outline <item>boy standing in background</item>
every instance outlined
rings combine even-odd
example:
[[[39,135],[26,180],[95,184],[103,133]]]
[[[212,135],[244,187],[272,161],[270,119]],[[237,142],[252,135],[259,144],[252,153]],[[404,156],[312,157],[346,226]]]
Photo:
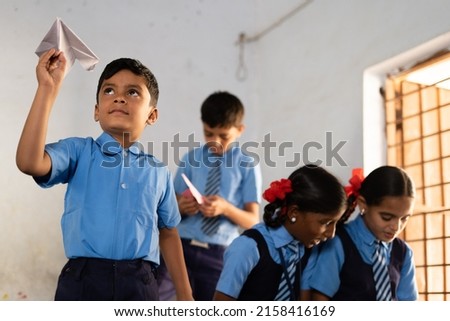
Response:
[[[178,226],[190,282],[195,300],[212,300],[223,265],[223,253],[232,240],[238,236],[241,229],[248,229],[258,222],[262,183],[260,167],[253,158],[245,154],[236,141],[244,131],[243,119],[244,115],[244,107],[240,100],[234,95],[227,92],[219,91],[206,98],[201,107],[201,117],[206,144],[189,152],[183,158],[175,176],[174,185],[182,220]],[[160,300],[170,300],[174,294],[172,282],[163,262],[159,268]],[[183,179],[183,174],[188,178],[203,196],[201,204],[188,192],[186,183]]]

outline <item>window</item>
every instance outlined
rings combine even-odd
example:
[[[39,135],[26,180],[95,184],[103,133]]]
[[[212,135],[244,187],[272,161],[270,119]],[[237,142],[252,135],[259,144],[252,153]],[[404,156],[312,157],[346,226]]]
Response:
[[[450,300],[450,85],[450,54],[446,53],[430,59],[407,70],[388,77],[384,86],[385,104],[387,151],[387,163],[401,167],[410,174],[416,185],[417,196],[416,212],[409,222],[402,236],[414,250],[420,300]]]

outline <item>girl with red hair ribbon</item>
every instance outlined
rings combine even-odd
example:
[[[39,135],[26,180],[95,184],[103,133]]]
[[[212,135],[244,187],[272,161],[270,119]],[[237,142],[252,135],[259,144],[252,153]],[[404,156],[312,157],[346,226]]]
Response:
[[[272,182],[267,190],[263,193],[263,197],[268,203],[264,209],[264,221],[245,231],[228,247],[224,255],[224,266],[214,296],[214,300],[296,300],[306,298],[301,290],[301,270],[306,269],[311,248],[323,241],[334,236],[335,227],[345,209],[346,195],[343,187],[337,178],[322,168],[308,164],[296,170],[289,177]]]
[[[407,173],[398,167],[388,166],[381,166],[370,173],[365,179],[362,175],[362,170],[354,171],[349,185],[346,189],[348,196],[348,208],[336,230],[336,237],[326,243],[321,247],[316,266],[309,280],[309,286],[312,290],[312,300],[342,300],[346,301],[377,300],[417,300],[418,296],[417,285],[415,279],[415,269],[412,251],[408,244],[398,238],[413,213],[415,191],[413,183]],[[360,214],[353,219],[348,220],[357,205]],[[385,276],[382,283],[379,276],[382,272]]]

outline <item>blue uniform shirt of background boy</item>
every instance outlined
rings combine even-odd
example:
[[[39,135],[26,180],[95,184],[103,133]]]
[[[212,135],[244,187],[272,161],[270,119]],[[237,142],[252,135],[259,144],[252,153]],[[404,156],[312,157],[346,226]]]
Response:
[[[304,277],[308,279],[308,287],[315,289],[329,297],[333,297],[340,287],[340,272],[345,259],[343,245],[338,235],[324,243],[316,262],[315,268],[308,272],[310,275]],[[354,243],[365,263],[372,265],[372,257],[374,250],[374,242],[376,239],[366,226],[361,215],[358,215],[355,219],[344,225],[346,230]],[[398,300],[412,301],[417,299],[418,292],[415,281],[415,269],[413,261],[413,252],[407,243],[406,246],[406,253],[401,272],[400,280],[397,291],[397,296]],[[387,262],[390,262],[390,254],[393,243],[388,243],[382,242]]]
[[[203,196],[209,169],[216,160],[221,161],[221,179],[219,195],[238,208],[243,209],[245,203],[255,202],[260,204],[262,191],[261,186],[262,178],[259,164],[255,162],[254,158],[248,155],[245,155],[239,147],[232,147],[221,157],[216,156],[210,152],[206,145],[197,148],[184,155],[175,175],[174,184],[176,193],[180,195],[188,188],[181,175],[183,172],[190,180]],[[203,215],[199,213],[192,216],[188,216],[183,219],[177,227],[180,237],[186,239],[194,239],[201,242],[226,246],[230,244],[232,240],[238,236],[240,232],[239,227],[223,216],[220,218],[221,222],[218,231],[212,235],[206,235],[202,230],[202,223]]]
[[[237,298],[248,276],[252,270],[257,264],[259,260],[259,253],[256,241],[250,237],[244,236],[240,236],[233,241],[225,251],[224,256],[224,266],[219,280],[217,285],[216,290],[232,297]],[[281,264],[281,260],[278,249],[290,243],[293,239],[292,235],[283,226],[276,228],[269,228],[263,223],[258,223],[253,228],[259,231],[263,236],[267,244],[271,257],[276,263]],[[305,249],[302,243],[299,243],[299,260],[305,254]]]
[[[137,142],[125,151],[108,133],[103,133],[95,141],[91,138],[67,138],[51,144],[47,144],[45,149],[52,161],[52,169],[49,177],[35,179],[40,186],[46,188],[61,183],[67,183],[63,216],[61,222],[65,253],[68,258],[85,257],[102,258],[118,260],[144,259],[159,264],[159,228],[173,228],[181,221],[170,173],[166,166],[153,157],[141,151]]]

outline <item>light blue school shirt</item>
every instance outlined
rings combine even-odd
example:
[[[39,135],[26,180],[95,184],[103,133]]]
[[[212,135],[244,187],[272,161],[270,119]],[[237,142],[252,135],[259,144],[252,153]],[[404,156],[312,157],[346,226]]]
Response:
[[[343,245],[338,235],[324,243],[317,260],[315,268],[309,271],[310,275],[305,276],[308,280],[309,287],[317,290],[329,297],[333,297],[338,290],[340,285],[340,281],[339,274],[345,259]],[[355,219],[345,224],[345,228],[366,264],[373,264],[372,257],[374,250],[374,242],[377,240],[366,226],[361,215],[358,215]],[[406,243],[406,253],[400,275],[400,279],[397,291],[397,297],[399,301],[413,301],[418,299],[418,292],[417,285],[415,281],[415,268],[413,260],[413,253],[409,245]],[[390,262],[390,256],[392,243],[388,243],[382,242],[385,256],[386,262]]]
[[[51,175],[35,179],[40,186],[46,188],[61,183],[67,183],[63,213],[61,223],[65,253],[68,258],[85,257],[102,258],[118,260],[128,260],[141,258],[159,264],[159,229],[164,227],[171,228],[175,227],[181,219],[177,204],[170,173],[166,167],[154,157],[145,153],[139,149],[140,144],[136,143],[126,150],[110,135],[104,133],[95,140],[91,138],[69,138],[47,145],[45,149],[52,161]]]
[[[260,257],[256,241],[253,239],[244,235],[241,235],[233,241],[225,251],[224,256],[224,265],[217,285],[216,290],[232,297],[237,298],[241,290],[249,275],[258,262]],[[271,257],[276,263],[281,264],[281,259],[278,250],[284,247],[294,240],[291,234],[283,226],[276,228],[268,227],[262,222],[255,225],[253,228],[259,231],[265,239]],[[303,257],[305,252],[305,248],[303,244],[299,242],[299,258]],[[267,275],[268,279],[272,275]]]
[[[242,209],[244,208],[244,204],[252,202],[261,203],[262,178],[260,166],[256,159],[250,155],[246,155],[239,147],[232,147],[221,157],[216,156],[210,152],[206,145],[194,149],[183,156],[176,173],[174,180],[175,192],[180,195],[188,188],[181,175],[183,172],[203,196],[204,194],[208,172],[215,160],[221,161],[221,179],[219,192],[218,194],[236,207]],[[217,233],[210,235],[205,234],[201,229],[203,215],[199,213],[193,216],[188,216],[183,219],[177,227],[181,238],[188,239],[194,239],[201,242],[226,246],[230,244],[232,240],[238,236],[240,232],[239,227],[223,216],[220,217],[220,224]]]

